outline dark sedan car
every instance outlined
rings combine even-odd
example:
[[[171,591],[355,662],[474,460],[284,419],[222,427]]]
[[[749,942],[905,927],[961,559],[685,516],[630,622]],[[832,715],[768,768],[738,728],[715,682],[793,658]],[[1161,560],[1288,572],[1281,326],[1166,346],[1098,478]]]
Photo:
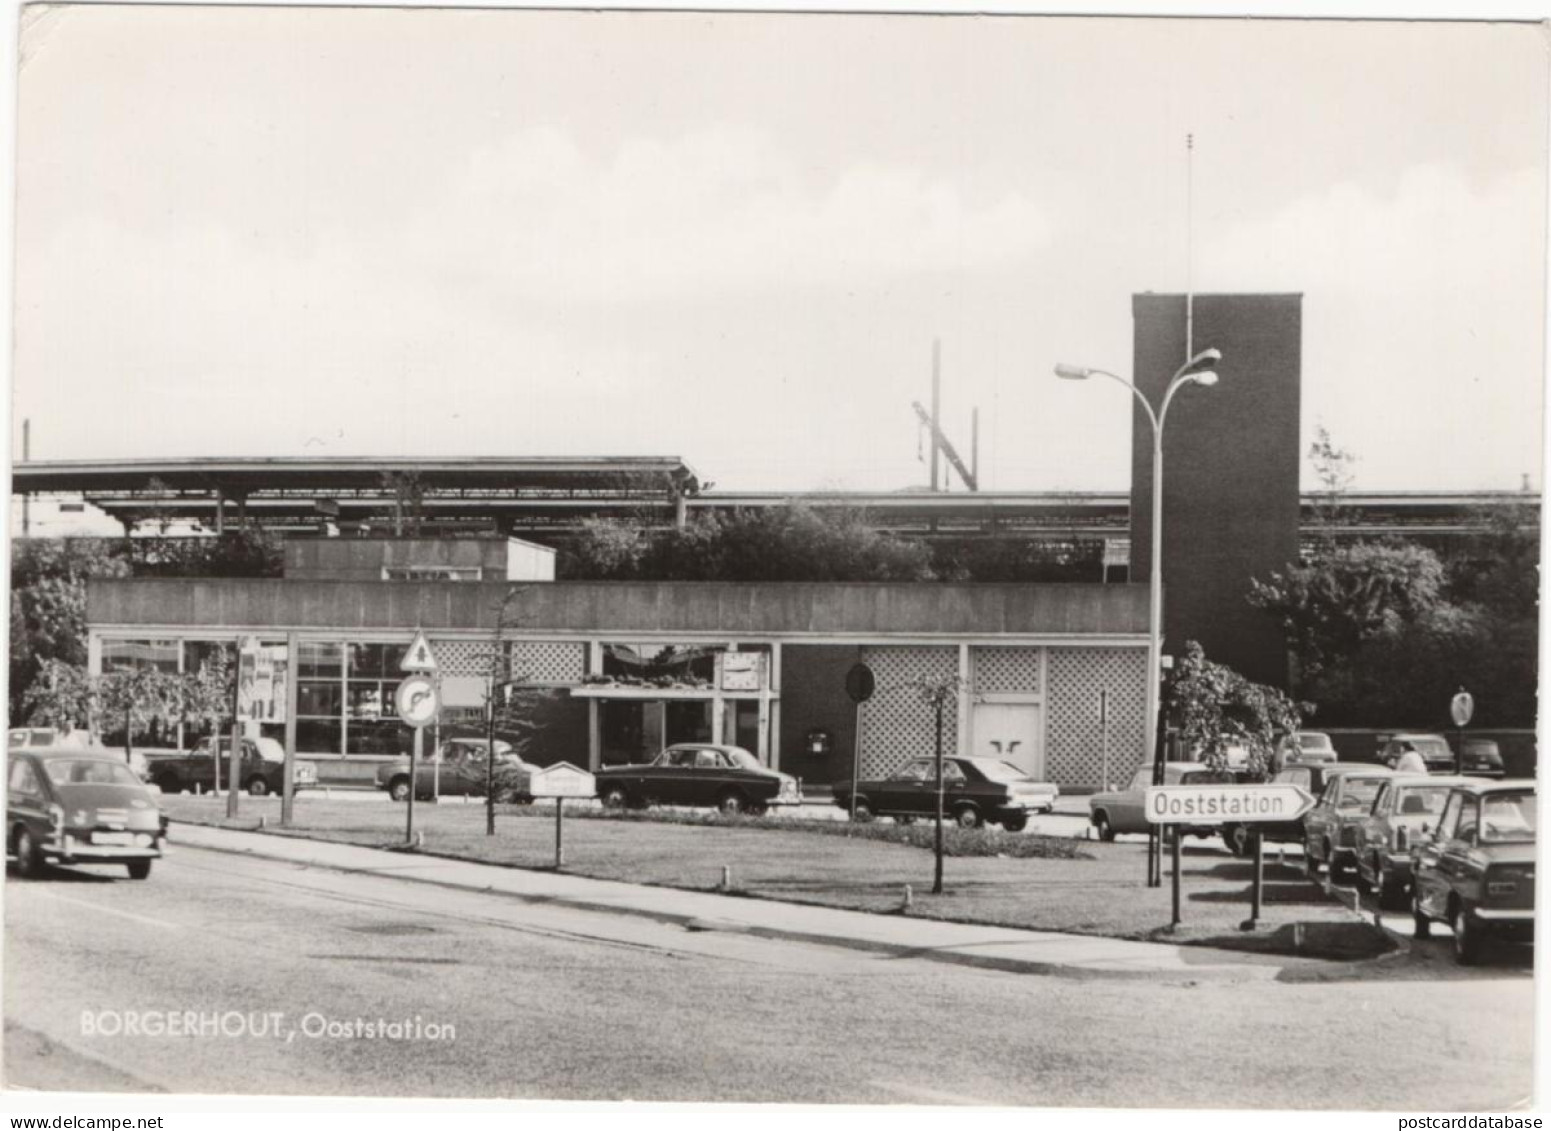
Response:
[[[973,828],[986,821],[1000,823],[1009,833],[1024,830],[1030,813],[1051,811],[1060,792],[1054,783],[1036,781],[1014,764],[990,758],[948,757],[943,759],[944,812],[962,827]],[[936,816],[936,763],[934,758],[920,758],[911,761],[889,778],[856,783],[854,818],[862,822],[876,815],[888,815],[905,821]],[[833,785],[834,804],[851,811],[852,785],[847,780]]]
[[[597,795],[608,808],[641,807],[660,804],[716,808],[727,814],[762,814],[771,806],[800,804],[801,797],[795,777],[766,768],[750,751],[736,746],[705,744],[680,744],[669,747],[650,763],[607,767],[595,773]]]
[[[1223,839],[1228,848],[1239,856],[1250,856],[1253,852],[1252,832],[1259,831],[1264,844],[1303,844],[1305,840],[1305,816],[1289,821],[1261,823],[1253,827],[1229,821],[1222,826]],[[1330,763],[1301,763],[1286,767],[1272,777],[1271,782],[1301,786],[1312,796],[1318,798],[1324,789],[1328,773],[1334,766]]]
[[[6,845],[20,875],[33,875],[49,860],[64,864],[91,863],[125,864],[132,879],[147,879],[154,860],[162,855],[165,826],[157,794],[134,775],[122,759],[102,751],[54,748],[43,751],[19,751],[11,753],[8,769],[7,824]]]

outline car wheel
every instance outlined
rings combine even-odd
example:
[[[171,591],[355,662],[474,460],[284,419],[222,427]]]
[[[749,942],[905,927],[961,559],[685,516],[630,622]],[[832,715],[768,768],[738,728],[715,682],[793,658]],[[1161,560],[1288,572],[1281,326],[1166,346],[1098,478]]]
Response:
[[[1461,965],[1474,965],[1480,960],[1483,942],[1482,929],[1474,918],[1470,915],[1468,905],[1462,901],[1456,907],[1452,921],[1454,936],[1453,948],[1457,963]]]
[[[870,823],[874,818],[874,812],[867,801],[856,798],[851,809],[851,819],[858,823]]]
[[[958,827],[966,829],[973,829],[979,827],[981,823],[981,817],[978,811],[968,806],[964,806],[954,811],[953,817]]]
[[[1405,909],[1405,895],[1404,886],[1396,875],[1387,871],[1383,866],[1382,861],[1375,859],[1374,870],[1376,878],[1375,889],[1380,910],[1398,911]]]
[[[745,811],[745,802],[741,794],[733,791],[728,791],[719,797],[717,803],[717,810],[725,816],[739,816]]]
[[[126,865],[129,877],[133,880],[145,880],[150,876],[153,861],[149,859],[128,861]]]
[[[264,778],[255,776],[246,783],[246,789],[249,795],[257,797],[266,796],[270,791],[268,783]]]
[[[390,799],[396,802],[404,802],[408,800],[410,791],[410,785],[408,777],[397,777],[390,782],[389,791]]]
[[[34,877],[42,870],[43,861],[39,846],[28,829],[22,827],[17,831],[14,842],[14,849],[17,861],[16,868],[18,875],[25,877]]]
[[[1422,909],[1418,894],[1413,891],[1411,905],[1414,924],[1414,936],[1418,939],[1428,939],[1431,935],[1431,920]]]
[[[1009,833],[1019,833],[1025,830],[1027,826],[1028,820],[1027,815],[1018,815],[1006,818],[1001,822],[1004,830]]]
[[[1092,823],[1100,840],[1106,842],[1113,842],[1117,834],[1105,813],[1101,812],[1094,816]]]
[[[625,790],[620,785],[612,785],[605,788],[601,796],[601,802],[604,808],[614,810],[624,809],[628,803],[629,799]]]

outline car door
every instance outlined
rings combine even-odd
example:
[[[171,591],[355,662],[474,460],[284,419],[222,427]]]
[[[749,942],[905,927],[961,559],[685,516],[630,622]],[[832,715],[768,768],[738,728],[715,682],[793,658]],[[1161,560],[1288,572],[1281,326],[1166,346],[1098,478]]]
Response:
[[[1473,795],[1460,793],[1460,809],[1452,835],[1442,845],[1437,867],[1443,892],[1453,891],[1465,899],[1478,899],[1480,893],[1474,890],[1476,878],[1469,866],[1468,857],[1479,831],[1479,799]]]
[[[1117,796],[1110,813],[1110,821],[1113,828],[1120,832],[1146,832],[1150,827],[1144,816],[1145,791],[1152,786],[1153,769],[1148,765],[1137,769],[1129,786]]]
[[[1447,900],[1447,885],[1440,870],[1440,862],[1444,846],[1452,839],[1459,817],[1463,795],[1456,792],[1450,795],[1434,835],[1418,843],[1413,856],[1413,887],[1418,904],[1427,915],[1440,918],[1445,915]]]
[[[51,834],[52,826],[47,809],[49,801],[42,771],[33,759],[25,755],[17,755],[12,758],[8,780],[7,817],[8,828],[19,824],[25,825],[37,843],[41,844]]]
[[[874,799],[874,809],[879,812],[919,815],[935,812],[935,767],[932,760],[916,759],[879,784],[878,797]]]

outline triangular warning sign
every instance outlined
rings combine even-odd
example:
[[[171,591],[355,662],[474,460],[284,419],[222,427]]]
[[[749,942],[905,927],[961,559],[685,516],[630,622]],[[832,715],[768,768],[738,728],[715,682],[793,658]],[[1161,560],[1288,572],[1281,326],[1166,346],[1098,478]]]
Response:
[[[414,639],[401,660],[401,670],[408,672],[435,672],[438,666],[433,652],[423,631],[417,631]]]

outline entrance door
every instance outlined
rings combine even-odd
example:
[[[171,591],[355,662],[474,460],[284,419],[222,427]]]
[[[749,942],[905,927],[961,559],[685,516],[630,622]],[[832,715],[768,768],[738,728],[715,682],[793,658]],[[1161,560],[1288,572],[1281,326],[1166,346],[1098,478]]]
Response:
[[[1042,743],[1042,708],[1037,704],[978,703],[973,706],[972,725],[974,756],[1007,761],[1021,768],[1030,776],[1038,780],[1044,780],[1044,753]]]

